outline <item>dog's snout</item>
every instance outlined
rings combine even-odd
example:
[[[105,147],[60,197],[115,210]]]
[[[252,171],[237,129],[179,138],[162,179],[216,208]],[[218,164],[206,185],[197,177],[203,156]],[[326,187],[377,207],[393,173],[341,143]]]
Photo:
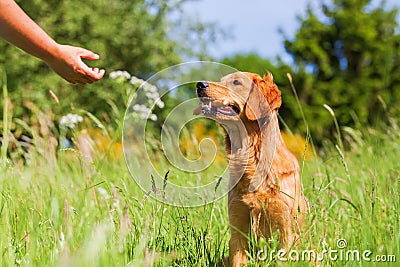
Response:
[[[196,86],[197,90],[197,95],[200,97],[204,96],[205,91],[209,86],[209,84],[208,83],[204,81],[199,81],[201,82],[198,82]]]
[[[197,86],[197,89],[203,90],[208,88],[209,86],[209,84],[207,82],[203,81],[199,82],[198,81],[196,88]]]

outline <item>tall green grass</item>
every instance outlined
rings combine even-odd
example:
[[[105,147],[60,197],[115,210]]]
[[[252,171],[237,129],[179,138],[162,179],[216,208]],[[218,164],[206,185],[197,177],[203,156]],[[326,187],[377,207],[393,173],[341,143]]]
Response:
[[[220,259],[226,251],[227,233],[226,213],[224,205],[206,206],[196,209],[172,207],[155,201],[140,190],[129,175],[123,162],[115,162],[110,165],[105,164],[95,165],[87,164],[74,152],[66,152],[75,154],[68,156],[68,162],[61,162],[50,171],[43,166],[31,166],[20,169],[8,168],[1,173],[0,188],[1,193],[0,202],[0,246],[2,266],[11,266],[15,264],[25,266],[123,266],[129,264],[133,266],[150,266],[155,262],[161,266],[180,265],[207,266],[212,265]]]
[[[37,153],[34,164],[20,167],[9,166],[0,172],[0,246],[2,266],[154,266],[215,266],[226,255],[229,236],[226,199],[220,200],[214,204],[198,208],[183,208],[168,206],[154,200],[141,191],[130,176],[123,162],[97,162],[89,165],[77,152],[67,150],[54,167],[48,165],[48,159]],[[386,128],[386,132],[379,130],[353,131],[353,136],[358,136],[360,144],[353,140],[351,151],[339,152],[333,145],[323,159],[316,159],[304,163],[302,180],[305,194],[309,200],[311,209],[300,249],[336,249],[336,241],[342,237],[348,241],[348,249],[372,250],[375,254],[400,255],[400,193],[400,137],[395,128]],[[378,263],[367,262],[357,263],[350,262],[345,266],[374,266]],[[251,266],[268,265],[268,262],[258,262],[253,252]],[[322,266],[343,266],[343,262],[327,261]],[[291,263],[295,266],[304,266],[304,263]],[[279,266],[284,264],[275,262]]]
[[[9,142],[9,112],[9,101],[8,94],[7,81],[7,77],[5,72],[1,67],[0,69],[1,81],[3,96],[3,115],[2,128],[2,132],[1,159],[3,164],[2,165],[3,169],[6,165],[7,159],[7,150]]]

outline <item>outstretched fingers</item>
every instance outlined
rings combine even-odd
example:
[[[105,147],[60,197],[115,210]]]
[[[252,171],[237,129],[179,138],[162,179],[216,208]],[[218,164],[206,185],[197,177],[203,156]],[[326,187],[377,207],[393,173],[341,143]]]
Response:
[[[79,55],[81,63],[81,67],[88,79],[92,82],[99,80],[104,76],[106,70],[97,68],[92,68],[86,65],[81,59],[96,60],[100,59],[99,55],[89,50],[82,48],[81,47],[78,55]]]

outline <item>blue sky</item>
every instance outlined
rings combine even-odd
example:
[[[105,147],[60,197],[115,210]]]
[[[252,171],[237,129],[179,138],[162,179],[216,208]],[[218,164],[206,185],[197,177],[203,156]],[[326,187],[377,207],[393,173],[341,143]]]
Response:
[[[285,52],[283,45],[283,38],[278,31],[281,27],[287,36],[292,37],[299,25],[295,16],[304,14],[309,2],[313,7],[318,7],[322,0],[279,0],[275,1],[261,0],[249,0],[245,1],[233,0],[200,0],[187,3],[185,9],[188,15],[198,16],[201,21],[208,22],[215,22],[221,27],[228,31],[233,37],[233,39],[219,41],[217,46],[210,49],[212,56],[219,58],[239,52],[256,52],[264,57],[273,58],[279,54],[288,60],[289,59]],[[387,0],[387,6],[391,7],[400,5],[398,0]],[[379,3],[379,0],[374,0],[375,3]]]

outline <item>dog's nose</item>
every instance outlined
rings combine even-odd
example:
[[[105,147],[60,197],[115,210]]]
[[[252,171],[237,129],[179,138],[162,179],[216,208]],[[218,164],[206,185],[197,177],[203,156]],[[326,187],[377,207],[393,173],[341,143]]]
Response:
[[[196,86],[197,90],[198,97],[199,96],[203,96],[204,92],[209,86],[209,84],[207,82],[203,81],[199,82],[198,82]]]
[[[209,84],[207,82],[203,81],[199,82],[198,82],[196,86],[197,88],[197,90],[204,90],[208,88],[209,86]]]

